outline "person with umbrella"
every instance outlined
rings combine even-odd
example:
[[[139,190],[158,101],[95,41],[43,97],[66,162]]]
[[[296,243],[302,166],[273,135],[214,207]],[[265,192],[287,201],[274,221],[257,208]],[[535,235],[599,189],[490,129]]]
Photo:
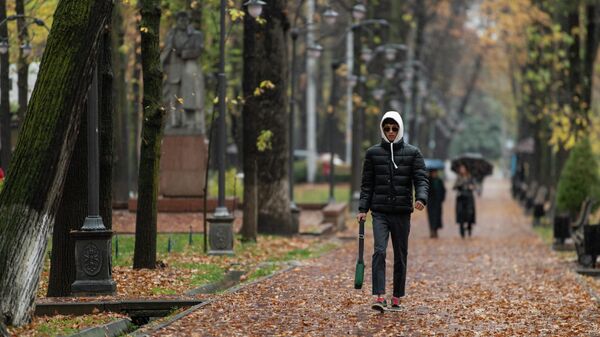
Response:
[[[357,218],[359,222],[365,220],[370,209],[373,220],[374,252],[372,259],[372,293],[376,298],[372,308],[382,312],[387,309],[387,302],[383,297],[385,293],[386,254],[388,239],[391,233],[394,256],[393,281],[393,293],[390,310],[400,310],[400,299],[405,293],[408,236],[410,231],[410,217],[414,209],[423,210],[427,202],[429,185],[423,156],[417,147],[404,142],[403,137],[404,131],[402,118],[397,111],[387,111],[381,119],[380,127],[382,139],[380,143],[369,148],[366,152],[363,166],[361,188]],[[413,196],[413,186],[415,192]]]
[[[453,189],[456,190],[456,221],[459,227],[461,237],[464,239],[466,234],[470,237],[472,233],[472,226],[476,223],[475,208],[475,201],[473,192],[476,188],[476,183],[464,164],[458,165],[458,172],[459,174],[454,185]]]
[[[431,165],[426,165],[429,172],[429,181],[430,185],[428,197],[427,211],[429,223],[430,234],[430,238],[438,238],[438,230],[443,227],[442,218],[442,205],[445,199],[446,191],[443,180],[439,176],[439,167]]]

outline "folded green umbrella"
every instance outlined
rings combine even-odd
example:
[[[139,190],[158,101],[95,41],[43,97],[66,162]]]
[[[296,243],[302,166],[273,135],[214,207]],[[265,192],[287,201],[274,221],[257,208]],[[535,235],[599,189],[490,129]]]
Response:
[[[364,220],[359,221],[359,232],[358,239],[359,245],[358,256],[356,265],[355,278],[355,283],[354,285],[355,289],[361,289],[363,284],[364,276],[364,271],[365,267],[363,258],[364,252]]]

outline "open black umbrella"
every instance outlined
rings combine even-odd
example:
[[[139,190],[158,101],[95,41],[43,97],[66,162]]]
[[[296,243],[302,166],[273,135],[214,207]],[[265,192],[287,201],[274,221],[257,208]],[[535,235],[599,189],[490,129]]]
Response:
[[[452,171],[458,173],[458,170],[461,165],[464,165],[473,178],[480,181],[485,177],[493,173],[493,165],[485,159],[484,159],[482,155],[478,153],[467,153],[453,159],[451,163],[451,167]]]

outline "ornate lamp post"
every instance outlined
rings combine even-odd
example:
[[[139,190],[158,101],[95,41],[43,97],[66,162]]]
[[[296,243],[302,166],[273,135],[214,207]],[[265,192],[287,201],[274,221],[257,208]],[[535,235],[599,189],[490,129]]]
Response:
[[[218,179],[218,203],[214,213],[208,220],[209,224],[209,231],[208,235],[210,248],[208,255],[233,255],[233,243],[234,239],[233,230],[233,222],[234,218],[225,205],[225,171],[226,123],[225,119],[226,109],[226,85],[225,62],[226,20],[226,0],[220,0],[220,30],[218,80],[218,107],[219,111],[217,141]],[[263,7],[266,3],[260,0],[249,0],[243,4],[248,8],[249,14],[254,17],[260,16]]]
[[[76,278],[70,289],[74,295],[90,295],[113,294],[116,289],[116,284],[112,278],[111,265],[111,245],[112,231],[106,229],[99,211],[99,151],[98,128],[98,78],[97,69],[94,69],[93,81],[88,94],[87,109],[88,171],[88,214],[80,231],[70,232],[75,241]]]
[[[302,27],[304,28],[293,27],[291,31],[292,46],[291,51],[290,87],[289,112],[289,151],[288,166],[289,174],[288,178],[289,182],[289,193],[291,214],[293,227],[297,228],[299,224],[299,216],[300,210],[294,200],[294,128],[295,114],[296,96],[297,52],[297,41],[301,34],[306,32],[312,27]],[[326,23],[330,25],[334,25],[339,14],[329,6],[323,13]],[[323,49],[319,44],[313,44],[307,47],[307,56],[313,59],[319,58]],[[296,13],[296,18],[298,17],[298,13]],[[298,5],[298,10],[301,8]]]
[[[334,190],[335,186],[335,165],[334,158],[335,154],[334,147],[334,137],[335,107],[336,104],[337,78],[336,72],[342,63],[333,61],[331,64],[332,76],[330,97],[330,101],[327,113],[328,129],[328,138],[330,157],[329,168],[329,202],[330,204],[335,202]]]

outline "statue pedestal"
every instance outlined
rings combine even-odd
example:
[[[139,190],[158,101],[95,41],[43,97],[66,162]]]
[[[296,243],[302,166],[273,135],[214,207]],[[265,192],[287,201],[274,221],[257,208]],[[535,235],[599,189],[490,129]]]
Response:
[[[160,173],[159,184],[159,193],[164,197],[169,198],[202,197],[204,188],[207,156],[208,156],[208,145],[204,135],[187,133],[183,130],[168,130],[164,136],[161,148]]]

